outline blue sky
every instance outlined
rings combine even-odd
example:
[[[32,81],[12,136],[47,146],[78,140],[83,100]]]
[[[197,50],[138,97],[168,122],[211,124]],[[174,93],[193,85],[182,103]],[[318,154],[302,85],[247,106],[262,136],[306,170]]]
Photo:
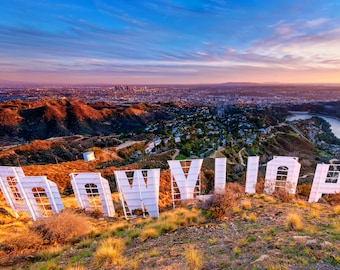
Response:
[[[235,1],[213,0],[190,0],[186,1],[164,0],[76,0],[70,1],[34,0],[0,0],[0,80],[59,83],[129,83],[133,84],[162,83],[219,83],[233,81],[258,82],[340,82],[340,0],[243,0]]]

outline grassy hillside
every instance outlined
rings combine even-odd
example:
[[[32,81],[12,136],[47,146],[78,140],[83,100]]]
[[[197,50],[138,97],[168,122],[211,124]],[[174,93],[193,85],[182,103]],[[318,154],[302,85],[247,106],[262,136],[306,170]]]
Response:
[[[227,187],[225,195],[216,196],[210,203],[199,204],[191,203],[174,210],[162,211],[160,219],[140,218],[129,221],[124,220],[119,212],[118,194],[112,194],[118,213],[116,218],[98,218],[98,214],[71,210],[76,204],[74,196],[63,198],[67,210],[58,215],[35,222],[30,221],[24,214],[17,220],[6,213],[3,200],[1,201],[0,248],[0,266],[4,269],[173,269],[340,269],[340,204],[335,205],[315,203],[311,204],[283,193],[272,196],[257,194],[252,196],[244,195],[240,186],[234,184]]]

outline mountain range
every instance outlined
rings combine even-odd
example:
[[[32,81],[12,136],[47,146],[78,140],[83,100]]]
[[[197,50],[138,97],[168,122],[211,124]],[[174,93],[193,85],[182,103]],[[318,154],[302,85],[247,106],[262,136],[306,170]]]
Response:
[[[0,138],[11,138],[15,137],[26,140],[43,139],[60,136],[67,136],[75,134],[90,135],[105,135],[117,132],[131,131],[145,127],[148,122],[157,119],[165,119],[169,117],[164,111],[159,110],[161,106],[157,105],[136,104],[128,106],[119,106],[102,102],[93,103],[89,104],[78,100],[58,99],[60,100],[24,101],[12,101],[0,104]]]

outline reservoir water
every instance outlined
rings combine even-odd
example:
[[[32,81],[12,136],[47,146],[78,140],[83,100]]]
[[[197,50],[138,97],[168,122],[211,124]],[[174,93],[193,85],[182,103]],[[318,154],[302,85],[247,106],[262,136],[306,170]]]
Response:
[[[319,117],[325,120],[331,125],[331,129],[335,136],[340,139],[340,120],[330,117],[319,115],[310,114],[306,112],[307,113],[296,113],[292,112],[292,115],[286,118],[287,121],[301,120],[305,120],[315,116]]]

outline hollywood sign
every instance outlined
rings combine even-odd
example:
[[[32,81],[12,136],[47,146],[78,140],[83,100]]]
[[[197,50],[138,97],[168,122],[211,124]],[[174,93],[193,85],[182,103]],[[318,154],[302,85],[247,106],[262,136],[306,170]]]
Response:
[[[27,212],[33,220],[52,215],[61,211],[64,207],[56,184],[43,176],[25,176],[21,167],[14,167],[0,166],[0,189],[8,204],[16,215],[20,212]],[[160,169],[142,169],[140,170],[118,170],[114,172],[119,194],[125,217],[129,219],[134,217],[136,210],[141,211],[144,217],[148,212],[150,217],[159,217],[159,209],[158,205],[160,180]],[[102,177],[100,173],[86,172],[70,173],[71,183],[79,207],[88,210],[99,210],[106,216],[113,217],[115,213],[111,192],[108,180]],[[173,206],[184,201],[203,198],[200,192],[200,175],[203,159],[195,159],[191,160],[168,160],[171,174],[171,185]],[[296,157],[276,156],[267,163],[264,188],[265,193],[270,194],[279,189],[284,189],[291,194],[295,194],[301,166]],[[317,202],[323,194],[333,194],[340,191],[340,178],[339,165],[331,164],[318,164],[315,171],[312,187],[309,198],[309,202]],[[245,192],[251,194],[255,193],[258,178],[259,156],[250,156],[247,162]],[[224,193],[226,182],[226,172],[227,158],[215,158],[214,192],[219,193]]]

